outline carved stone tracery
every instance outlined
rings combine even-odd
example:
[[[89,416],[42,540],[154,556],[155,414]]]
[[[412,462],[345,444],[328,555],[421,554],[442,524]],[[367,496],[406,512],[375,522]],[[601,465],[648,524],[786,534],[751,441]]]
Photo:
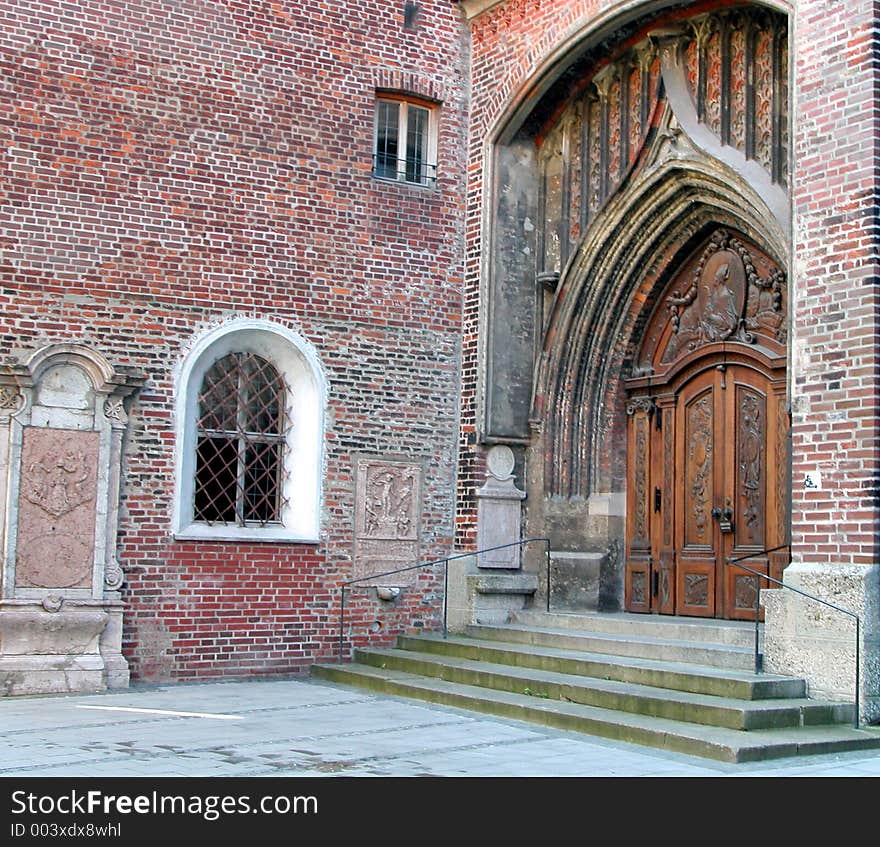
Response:
[[[15,387],[4,385],[0,385],[0,410],[4,411],[17,409],[23,399],[19,391]]]

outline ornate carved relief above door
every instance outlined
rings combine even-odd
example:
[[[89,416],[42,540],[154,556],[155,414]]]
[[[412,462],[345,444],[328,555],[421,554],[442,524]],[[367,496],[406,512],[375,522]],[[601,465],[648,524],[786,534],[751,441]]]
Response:
[[[683,263],[647,322],[635,376],[629,380],[628,429],[626,604],[628,610],[726,618],[754,617],[754,577],[727,560],[752,555],[745,565],[777,577],[780,563],[763,552],[784,542],[786,535],[788,422],[785,412],[785,276],[768,255],[739,235],[720,228]]]
[[[745,161],[753,161],[764,169],[774,184],[785,186],[788,178],[787,93],[787,25],[784,17],[764,9],[746,8],[735,10],[722,10],[646,31],[646,37],[622,53],[596,57],[593,66],[600,69],[573,86],[576,94],[557,120],[538,135],[541,197],[537,272],[546,281],[563,269],[576,244],[605,203],[632,171],[657,122],[669,88],[681,84],[680,96],[688,98],[697,121],[722,145],[739,152]],[[668,61],[680,69],[681,75],[662,74],[661,47],[669,52]]]

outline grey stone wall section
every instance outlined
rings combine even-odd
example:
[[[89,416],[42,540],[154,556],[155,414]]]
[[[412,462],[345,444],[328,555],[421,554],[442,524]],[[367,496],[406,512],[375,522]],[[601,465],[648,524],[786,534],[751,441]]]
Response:
[[[492,255],[488,283],[484,437],[495,439],[502,438],[525,439],[530,435],[529,424],[535,351],[535,311],[536,307],[535,256],[535,240],[538,192],[534,148],[530,142],[518,142],[499,147],[497,157],[497,204]]]
[[[766,672],[803,676],[808,682],[810,696],[855,701],[856,629],[854,618],[784,588],[761,591],[761,602],[765,610],[763,653]],[[859,682],[860,720],[875,723],[880,717],[880,571],[878,564],[868,568],[842,564],[833,568],[815,564],[795,563],[785,570],[785,584],[822,599],[859,616]]]

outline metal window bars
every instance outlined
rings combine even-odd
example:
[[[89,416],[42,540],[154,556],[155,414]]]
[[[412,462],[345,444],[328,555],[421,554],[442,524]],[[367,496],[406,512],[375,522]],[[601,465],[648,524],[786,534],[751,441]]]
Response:
[[[194,519],[210,525],[221,524],[238,526],[278,524],[286,504],[284,493],[286,437],[291,425],[285,410],[286,385],[272,363],[250,352],[233,352],[216,361],[204,376],[198,403],[196,465],[194,495]]]
[[[408,183],[426,185],[433,185],[437,177],[437,165],[426,162],[419,157],[398,158],[392,155],[380,153],[375,153],[373,157],[372,173],[374,177],[395,181],[403,181]]]

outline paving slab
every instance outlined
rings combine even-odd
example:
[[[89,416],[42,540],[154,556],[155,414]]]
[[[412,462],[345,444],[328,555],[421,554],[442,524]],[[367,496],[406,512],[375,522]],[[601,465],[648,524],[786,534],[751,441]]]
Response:
[[[728,764],[421,702],[358,690],[327,681],[310,678],[145,686],[105,694],[40,696],[0,699],[0,777],[210,777],[309,776],[606,777],[673,777],[816,776],[880,777],[880,751],[846,753],[764,763]]]

